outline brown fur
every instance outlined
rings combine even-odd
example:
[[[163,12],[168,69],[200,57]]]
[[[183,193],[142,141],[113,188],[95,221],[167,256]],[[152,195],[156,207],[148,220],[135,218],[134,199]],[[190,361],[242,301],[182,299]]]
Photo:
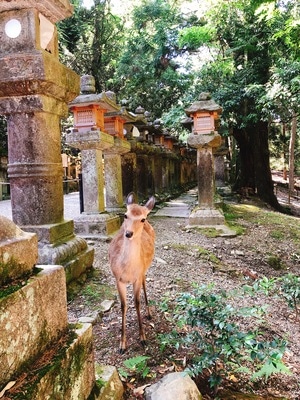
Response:
[[[140,338],[143,345],[146,339],[142,323],[140,312],[140,295],[141,287],[143,287],[148,314],[149,319],[151,317],[146,292],[145,281],[146,273],[151,264],[154,254],[155,233],[153,228],[146,219],[147,216],[155,204],[155,200],[152,196],[144,206],[133,203],[134,194],[130,193],[127,198],[127,208],[126,217],[119,231],[112,241],[109,248],[109,255],[110,265],[112,272],[115,277],[121,303],[122,317],[122,332],[120,346],[120,352],[123,353],[126,348],[126,331],[125,333],[127,307],[126,296],[126,288],[127,284],[133,284],[134,298],[137,314],[139,326]]]

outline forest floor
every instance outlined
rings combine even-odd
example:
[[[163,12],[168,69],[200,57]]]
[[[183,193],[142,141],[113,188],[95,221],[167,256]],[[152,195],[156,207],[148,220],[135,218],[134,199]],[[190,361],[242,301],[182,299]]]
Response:
[[[207,285],[213,283],[215,290],[229,292],[244,285],[252,285],[258,280],[264,277],[269,279],[291,273],[299,276],[300,260],[300,202],[294,198],[290,207],[293,215],[281,214],[270,209],[253,197],[248,198],[232,197],[225,201],[225,209],[228,215],[232,215],[231,226],[238,234],[234,237],[214,236],[210,230],[186,229],[187,222],[184,218],[158,217],[151,213],[149,220],[156,232],[156,242],[155,257],[147,275],[147,288],[148,296],[151,301],[152,317],[150,321],[144,318],[148,346],[144,348],[139,344],[135,309],[133,304],[131,287],[128,288],[128,298],[127,329],[128,347],[125,353],[120,356],[118,349],[120,336],[121,314],[114,279],[110,271],[108,259],[108,241],[96,241],[89,243],[95,247],[95,262],[93,272],[73,299],[68,302],[69,321],[74,323],[81,317],[91,315],[99,310],[100,303],[104,300],[114,300],[114,305],[93,325],[95,356],[98,363],[125,369],[124,361],[139,356],[147,356],[146,364],[149,369],[146,377],[141,377],[143,371],[133,368],[123,380],[125,391],[124,399],[143,399],[144,386],[152,384],[170,372],[179,371],[190,365],[193,357],[200,349],[180,346],[178,350],[168,346],[162,351],[159,334],[167,333],[176,328],[176,323],[169,313],[159,307],[166,300],[174,304],[179,293],[192,291],[193,285]],[[270,399],[279,398],[293,400],[300,399],[300,327],[295,312],[281,296],[257,294],[254,298],[245,296],[241,299],[236,299],[237,303],[261,305],[269,305],[263,321],[259,327],[270,341],[276,337],[286,340],[288,344],[283,359],[291,373],[273,375],[267,380],[252,381],[243,374],[235,373],[225,377],[217,397],[212,394],[207,387],[198,383],[204,399],[236,399],[255,398],[228,394],[228,389],[256,395],[255,399]],[[277,185],[277,196],[281,204],[286,205],[287,199],[286,189]],[[142,309],[144,314],[142,295]]]

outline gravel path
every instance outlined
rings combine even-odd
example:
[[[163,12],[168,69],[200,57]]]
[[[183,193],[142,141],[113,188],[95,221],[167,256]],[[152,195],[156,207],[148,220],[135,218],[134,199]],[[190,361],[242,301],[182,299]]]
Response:
[[[281,214],[272,212],[266,208],[259,209],[256,202],[247,199],[241,203],[235,203],[236,208],[243,207],[237,224],[244,229],[244,234],[233,237],[208,237],[207,232],[185,228],[188,224],[187,218],[166,217],[151,214],[149,219],[156,232],[156,251],[154,260],[148,272],[147,279],[148,297],[153,303],[152,307],[153,319],[149,321],[145,320],[148,346],[144,351],[138,341],[138,332],[131,288],[127,288],[129,306],[127,323],[128,349],[124,355],[118,355],[121,315],[114,280],[111,274],[108,262],[108,242],[91,242],[95,249],[94,275],[84,284],[81,291],[69,304],[69,320],[75,323],[80,317],[90,315],[98,311],[100,303],[105,299],[111,299],[115,301],[113,306],[94,326],[95,353],[97,362],[122,367],[124,360],[143,354],[149,357],[150,376],[145,382],[135,377],[125,382],[126,392],[125,399],[144,398],[140,395],[134,394],[134,387],[156,381],[168,372],[183,369],[189,357],[182,351],[171,351],[161,352],[157,335],[172,329],[175,321],[169,320],[167,315],[160,310],[159,306],[166,297],[173,302],[179,292],[190,291],[194,284],[208,284],[213,282],[217,290],[222,289],[227,291],[264,276],[270,277],[279,276],[288,272],[299,274],[300,258],[300,241],[293,238],[293,229],[299,228],[299,218],[286,216],[282,228]],[[270,334],[275,333],[281,337],[287,338],[290,344],[285,359],[294,375],[288,376],[279,376],[270,380],[267,385],[261,384],[260,388],[251,388],[258,393],[280,395],[292,400],[300,399],[300,391],[297,381],[300,371],[300,339],[299,324],[295,319],[292,310],[284,303],[275,298],[268,298],[269,308],[267,319]],[[285,266],[284,270],[273,269],[266,260],[271,254],[281,259]],[[185,199],[190,208],[194,200],[193,195]],[[280,202],[285,202],[285,192],[278,194]],[[299,205],[296,200],[293,208],[294,212],[299,212]],[[247,219],[242,213],[247,209]],[[272,214],[272,222],[266,222]],[[274,233],[284,231],[280,236]],[[207,395],[206,399],[212,398]]]

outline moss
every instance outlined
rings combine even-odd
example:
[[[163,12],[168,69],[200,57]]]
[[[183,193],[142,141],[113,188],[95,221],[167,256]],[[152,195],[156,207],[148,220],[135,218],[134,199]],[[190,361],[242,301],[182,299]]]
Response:
[[[12,274],[16,277],[21,275],[23,270],[22,264],[20,264],[16,259],[15,261],[14,257],[10,257],[6,262],[2,261],[0,261],[0,284],[3,285],[7,283],[13,279]]]
[[[38,274],[38,273],[43,270],[39,268],[34,267],[32,271],[33,272],[25,274],[22,278],[14,279],[15,280],[8,279],[6,283],[1,286],[0,290],[0,299],[2,299],[17,291],[23,287],[27,285],[29,279],[34,276]]]
[[[275,270],[281,270],[286,269],[286,265],[283,262],[278,256],[274,255],[270,255],[267,259],[267,262],[271,268],[272,267]]]
[[[0,289],[0,299],[4,298],[17,291],[25,285],[21,282],[18,282],[20,283],[10,285],[6,287]]]
[[[208,250],[201,247],[198,247],[198,251],[199,257],[202,257],[210,261],[215,264],[219,264],[220,262],[220,261],[213,253]]]
[[[7,399],[14,400],[31,400],[34,396],[36,391],[37,385],[44,376],[51,370],[56,370],[63,373],[64,369],[61,366],[62,360],[65,358],[67,350],[76,338],[77,334],[73,329],[69,329],[66,333],[61,336],[55,343],[51,343],[43,352],[41,356],[35,360],[31,360],[22,366],[19,371],[18,377],[13,377],[17,382],[15,386],[7,392]],[[76,358],[75,365],[79,369],[78,364],[82,358],[82,348],[79,349],[80,355]],[[69,370],[66,369],[65,373],[69,375]],[[22,385],[18,384],[18,382],[22,382],[26,382]],[[69,376],[66,376],[66,381],[69,381]]]

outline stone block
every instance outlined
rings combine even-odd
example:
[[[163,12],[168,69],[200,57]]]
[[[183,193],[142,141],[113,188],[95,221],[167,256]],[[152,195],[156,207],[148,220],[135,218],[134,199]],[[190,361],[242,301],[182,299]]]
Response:
[[[224,225],[225,221],[224,215],[218,210],[216,209],[203,209],[200,208],[193,210],[189,217],[189,225],[213,226],[220,225]]]
[[[164,376],[161,380],[145,389],[145,400],[172,400],[176,399],[181,400],[201,400],[202,398],[201,394],[198,389],[194,381],[186,373],[182,372],[176,372]]]
[[[82,213],[79,217],[74,220],[75,232],[79,234],[84,237],[92,237],[100,236],[104,237],[110,235],[115,232],[120,228],[120,220],[119,216],[113,214],[99,213]]]
[[[24,365],[39,355],[51,342],[56,340],[67,328],[68,324],[67,319],[66,286],[64,269],[60,266],[45,266],[40,273],[29,279],[24,286],[7,296],[0,298],[0,349],[5,349],[5,351],[0,353],[0,387],[5,383]]]
[[[44,400],[48,399],[63,400],[84,400],[88,399],[92,390],[95,385],[95,370],[93,348],[92,326],[89,324],[82,324],[79,328],[75,330],[76,337],[69,346],[56,354],[55,359],[51,361],[51,365],[38,371],[39,379],[34,383],[25,384],[22,388],[22,400]]]
[[[10,280],[18,278],[31,272],[38,260],[37,239],[36,234],[25,232],[23,231],[9,219],[6,218],[0,215],[0,285]]]
[[[114,366],[110,366],[100,365],[96,363],[95,367],[96,377],[96,382],[98,389],[97,393],[95,395],[94,400],[119,400],[123,399],[123,395],[124,391],[123,385],[119,377],[117,370]]]

